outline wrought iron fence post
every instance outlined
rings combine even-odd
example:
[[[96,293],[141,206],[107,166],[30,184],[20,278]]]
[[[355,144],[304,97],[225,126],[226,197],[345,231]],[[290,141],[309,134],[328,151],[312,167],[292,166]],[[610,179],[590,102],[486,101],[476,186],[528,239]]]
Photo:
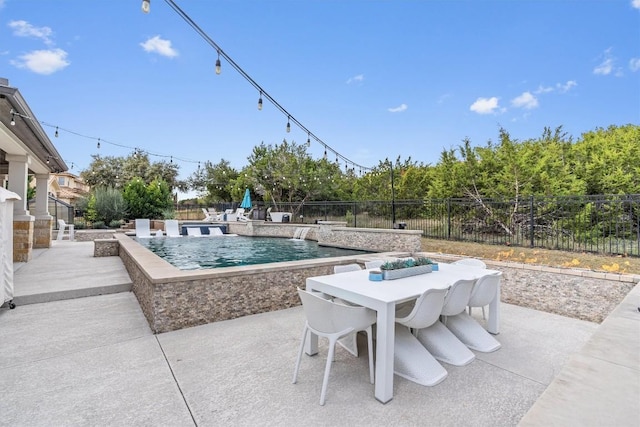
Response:
[[[530,197],[530,246],[534,248],[534,227],[535,229],[534,220],[534,197],[532,194]]]
[[[450,239],[451,237],[451,200],[449,197],[447,200],[447,239]]]
[[[395,201],[394,180],[394,170],[393,163],[390,163],[391,185],[392,208],[392,228],[395,227],[396,222]]]
[[[354,223],[354,227],[357,227],[357,213],[356,211],[357,207],[356,202],[353,202],[353,213]]]

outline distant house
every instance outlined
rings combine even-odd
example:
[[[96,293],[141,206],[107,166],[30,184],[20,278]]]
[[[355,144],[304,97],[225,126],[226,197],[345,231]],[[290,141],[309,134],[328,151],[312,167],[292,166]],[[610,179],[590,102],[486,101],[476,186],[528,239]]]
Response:
[[[68,172],[57,173],[51,174],[49,184],[49,190],[52,196],[61,201],[73,206],[75,206],[78,199],[86,197],[90,191],[90,186],[87,184],[78,176]]]

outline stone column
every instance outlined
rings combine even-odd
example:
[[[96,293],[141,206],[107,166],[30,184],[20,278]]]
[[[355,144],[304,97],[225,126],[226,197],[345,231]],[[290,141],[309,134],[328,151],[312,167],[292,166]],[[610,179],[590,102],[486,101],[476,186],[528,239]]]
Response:
[[[36,174],[36,198],[34,210],[35,221],[34,224],[33,248],[47,248],[51,247],[53,218],[49,213],[48,192],[48,185],[50,174]]]
[[[8,190],[13,191],[22,199],[14,202],[14,219],[23,216],[29,215],[29,211],[27,209],[27,188],[28,166],[30,163],[30,159],[28,155],[21,155],[8,154],[4,157],[9,163],[8,172],[9,170],[8,186]]]
[[[9,163],[9,174],[8,189],[19,195],[22,199],[14,201],[13,234],[13,258],[14,262],[26,262],[31,261],[33,245],[34,217],[30,215],[27,209],[27,185],[28,167],[30,160],[29,155],[20,155],[8,154],[4,157]]]

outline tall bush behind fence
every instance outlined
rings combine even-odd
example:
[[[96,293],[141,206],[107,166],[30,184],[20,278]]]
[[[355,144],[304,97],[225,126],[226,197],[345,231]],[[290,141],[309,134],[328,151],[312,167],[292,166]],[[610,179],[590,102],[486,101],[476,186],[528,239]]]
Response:
[[[291,221],[299,223],[313,223],[317,221],[346,221],[348,226],[368,228],[392,228],[394,210],[396,223],[405,223],[407,229],[421,230],[424,237],[439,239],[515,246],[591,252],[605,254],[640,256],[640,194],[623,195],[569,196],[550,197],[534,196],[517,199],[453,199],[397,200],[393,204],[389,201],[331,201],[290,204],[282,203],[279,208],[293,213]],[[185,212],[200,211],[200,206],[178,208]],[[225,204],[215,207],[220,210],[236,206]],[[265,210],[269,205],[257,204],[258,208]]]

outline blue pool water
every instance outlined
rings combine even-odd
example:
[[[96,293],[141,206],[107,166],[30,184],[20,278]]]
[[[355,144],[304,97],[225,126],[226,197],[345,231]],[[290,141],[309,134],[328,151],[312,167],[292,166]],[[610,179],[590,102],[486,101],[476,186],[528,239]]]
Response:
[[[369,252],[320,246],[315,241],[278,238],[231,236],[207,237],[185,237],[171,238],[162,237],[141,239],[135,238],[138,242],[174,266],[182,270],[206,269],[280,262],[363,254]]]

